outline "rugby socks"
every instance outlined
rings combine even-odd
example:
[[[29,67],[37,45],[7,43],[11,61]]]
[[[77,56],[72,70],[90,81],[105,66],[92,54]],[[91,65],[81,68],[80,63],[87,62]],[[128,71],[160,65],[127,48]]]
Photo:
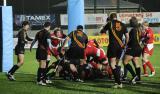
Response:
[[[50,60],[47,60],[46,64],[46,68],[48,68],[48,67]]]
[[[85,69],[86,65],[79,65],[81,66],[77,66],[79,67],[78,70],[78,78],[83,79],[82,73],[84,73],[82,72],[86,70]]]
[[[115,83],[117,83],[117,78],[116,73],[116,69],[111,70],[113,71],[114,79],[115,79]]]
[[[123,78],[127,77],[128,69],[127,70],[126,66],[124,66],[124,73]]]
[[[42,70],[41,80],[44,81],[46,80],[46,68],[41,68]]]
[[[12,76],[15,72],[19,67],[18,65],[14,65],[8,73],[10,73]]]
[[[46,69],[44,68],[38,68],[37,75],[37,82],[46,80]]]
[[[147,64],[145,63],[144,62],[143,67],[144,74],[147,74]]]
[[[139,79],[138,79],[140,82],[141,78],[141,71],[140,67],[136,68],[135,67],[136,72],[136,76],[137,75]]]
[[[118,77],[117,82],[119,86],[121,83],[121,79],[120,81],[121,77],[120,75],[121,73],[121,66],[116,66],[117,74],[117,79]]]
[[[149,68],[151,72],[154,72],[155,70],[150,61],[146,62],[146,63]]]
[[[71,72],[73,77],[71,78],[74,80],[79,79],[78,73],[76,72]]]
[[[119,69],[117,67],[111,71],[113,71],[113,73],[115,81],[115,83],[119,84],[120,85],[121,84],[120,77],[120,72],[118,71]]]
[[[116,66],[117,71],[120,75],[121,73],[121,66]]]
[[[41,68],[38,68],[37,75],[37,82],[40,82],[41,78],[40,80],[41,76],[42,70]]]
[[[131,65],[130,64],[126,64],[128,65],[125,65],[126,69],[131,73],[132,77],[135,77],[136,75]]]

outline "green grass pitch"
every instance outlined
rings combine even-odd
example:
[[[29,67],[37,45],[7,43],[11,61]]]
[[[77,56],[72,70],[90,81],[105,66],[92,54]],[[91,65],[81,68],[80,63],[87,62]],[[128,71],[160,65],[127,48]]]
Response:
[[[104,79],[102,80],[88,81],[84,83],[73,82],[59,79],[53,80],[54,83],[50,85],[46,86],[42,86],[36,85],[36,81],[35,83],[36,77],[36,73],[38,65],[37,61],[35,59],[35,50],[34,50],[31,52],[30,53],[27,49],[26,51],[25,58],[25,64],[19,69],[15,75],[17,81],[13,82],[7,80],[4,73],[0,73],[0,94],[160,94],[160,45],[155,45],[154,53],[152,57],[150,59],[153,65],[155,66],[156,70],[156,76],[150,78],[148,77],[144,77],[142,78],[143,82],[142,84],[137,84],[139,85],[132,86],[128,84],[124,84],[124,88],[122,89],[115,89],[109,88],[113,85],[113,81],[108,81]],[[16,56],[14,56],[14,63],[16,63]]]

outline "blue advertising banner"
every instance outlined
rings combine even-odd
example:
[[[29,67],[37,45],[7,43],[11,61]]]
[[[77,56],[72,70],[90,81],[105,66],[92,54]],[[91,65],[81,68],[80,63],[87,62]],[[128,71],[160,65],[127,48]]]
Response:
[[[50,15],[45,14],[41,15],[33,14],[35,15],[15,15],[14,20],[15,25],[17,26],[21,26],[21,23],[24,21],[29,21],[32,26],[39,26],[43,25],[46,21],[48,21],[52,23],[52,25],[55,25],[56,23],[56,18],[54,14]]]

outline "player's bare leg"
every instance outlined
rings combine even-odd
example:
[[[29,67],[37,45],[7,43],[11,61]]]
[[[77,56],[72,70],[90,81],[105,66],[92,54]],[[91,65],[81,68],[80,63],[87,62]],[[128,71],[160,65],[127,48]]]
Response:
[[[115,81],[115,86],[114,84],[113,88],[122,88],[123,87],[121,82],[120,79],[120,71],[118,70],[120,70],[118,66],[117,68],[117,59],[115,58],[111,58],[110,61],[113,73]]]
[[[133,57],[129,55],[125,55],[123,62],[125,66],[125,67],[131,74],[133,78],[130,80],[131,85],[132,84],[136,84],[136,78],[137,78],[136,74],[133,69],[132,67],[129,63],[133,58]]]
[[[143,68],[144,72],[143,76],[147,76],[151,77],[155,75],[155,70],[153,66],[149,60],[148,57],[149,59],[150,55],[146,53],[144,53],[142,58]],[[151,73],[152,74],[148,75],[146,67],[147,69],[147,67],[148,66],[151,72]]]
[[[42,85],[46,85],[46,77],[45,79],[46,75],[46,60],[39,60],[39,67],[37,73],[37,84]]]
[[[141,70],[139,62],[139,57],[134,57],[133,60],[134,65],[135,63],[136,76],[134,80],[136,82],[137,82],[141,81]]]
[[[17,70],[24,64],[24,54],[18,54],[17,57],[17,61],[18,63],[12,67],[10,71],[6,74],[9,80],[14,81],[16,80],[14,76],[14,74],[16,71]]]

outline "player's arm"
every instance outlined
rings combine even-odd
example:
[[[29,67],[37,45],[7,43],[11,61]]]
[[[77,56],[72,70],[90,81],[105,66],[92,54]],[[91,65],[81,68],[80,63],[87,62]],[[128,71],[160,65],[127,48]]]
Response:
[[[30,49],[30,53],[32,49],[32,48],[36,42],[37,40],[38,39],[34,39],[31,44]]]
[[[94,42],[97,48],[101,48],[100,47],[97,41],[94,39]]]
[[[129,41],[129,34],[127,29],[125,25],[124,31],[125,29],[125,42],[124,46],[126,47]]]
[[[86,39],[85,42],[85,49],[87,46],[88,40],[88,36],[85,34]]]
[[[153,35],[153,30],[151,28],[150,31],[147,33],[146,34],[147,39],[150,39]]]
[[[29,37],[27,33],[26,34],[26,40],[31,41],[33,41],[33,39]]]
[[[71,38],[72,36],[73,38],[73,32],[74,32],[74,31],[69,34],[68,35],[65,39],[63,43],[61,49],[61,51],[62,53],[65,46]]]
[[[70,39],[71,38],[67,36],[65,39],[63,45],[62,43],[62,48],[64,48],[66,44],[67,44]]]
[[[55,36],[51,36],[52,39],[57,39],[59,38]]]
[[[125,47],[128,43],[129,41],[129,33],[125,33]]]
[[[51,52],[53,51],[51,50],[53,47],[51,42],[51,38],[50,33],[47,33],[46,36],[47,39],[47,43]]]
[[[106,33],[106,31],[110,28],[110,24],[109,26],[110,22],[106,23],[105,26],[104,24],[100,30],[101,35],[102,33]]]
[[[32,49],[32,48],[38,39],[37,37],[38,35],[38,33],[37,33],[34,40],[32,42],[30,48],[30,53]]]
[[[55,36],[51,36],[52,39],[57,39],[59,40],[62,39]]]
[[[52,49],[53,47],[51,43],[51,39],[48,38],[47,41],[49,48]]]
[[[20,38],[20,43],[23,44],[27,43],[26,39],[25,38],[25,31],[20,31],[18,35],[19,40]]]

